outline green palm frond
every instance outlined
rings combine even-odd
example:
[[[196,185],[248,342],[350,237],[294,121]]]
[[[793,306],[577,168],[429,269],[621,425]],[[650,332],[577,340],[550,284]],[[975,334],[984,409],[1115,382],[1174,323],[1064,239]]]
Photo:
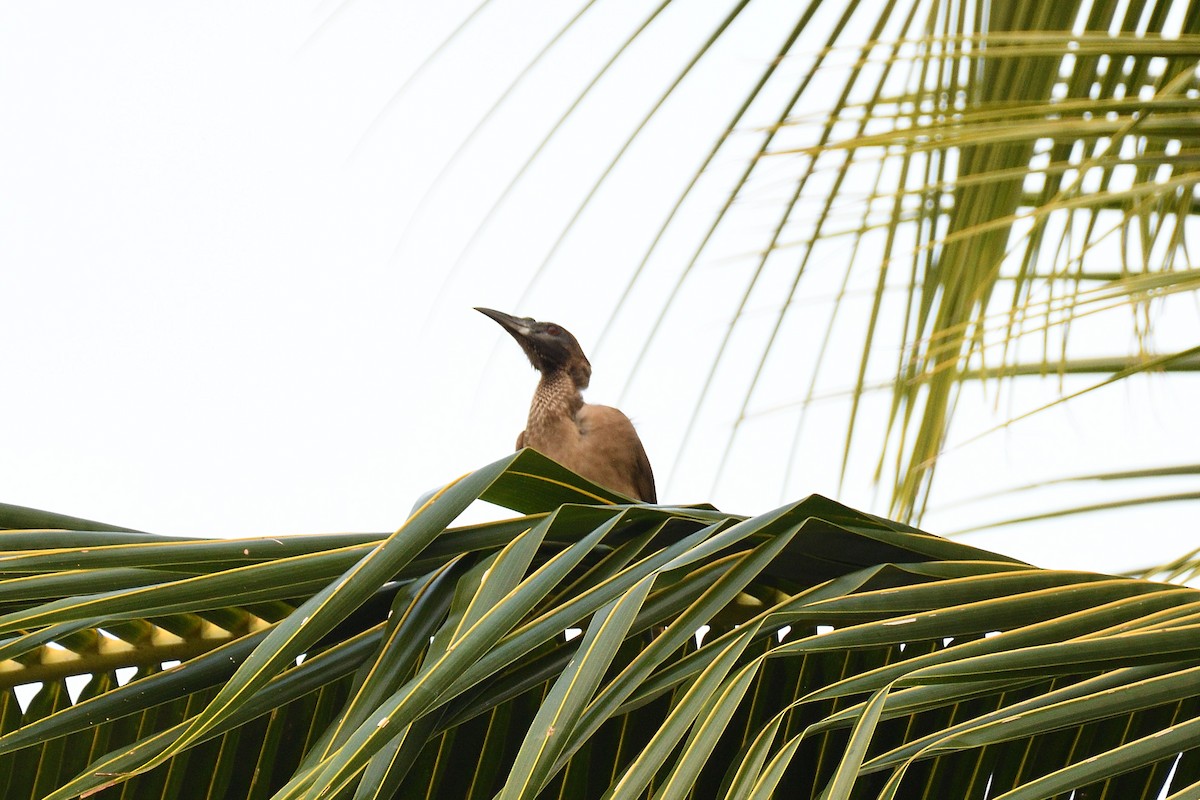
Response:
[[[828,3],[816,1],[778,8],[746,1],[705,8],[704,20],[685,27],[664,3],[634,20],[593,79],[561,103],[561,112],[498,196],[466,249],[471,250],[522,179],[615,66],[635,57],[636,44],[671,25],[688,43],[645,75],[643,104],[561,216],[566,226],[548,242],[525,295],[554,268],[570,269],[558,255],[604,193],[647,191],[638,180],[612,185],[653,122],[679,122],[677,139],[698,153],[695,165],[662,200],[661,222],[624,228],[622,239],[645,241],[600,342],[611,340],[618,325],[640,345],[626,388],[661,365],[655,350],[678,331],[692,297],[705,296],[704,316],[729,321],[673,396],[691,400],[675,463],[688,466],[701,446],[714,454],[716,481],[736,470],[737,444],[760,417],[790,430],[771,436],[783,490],[791,490],[815,404],[834,395],[847,402],[840,473],[872,478],[883,487],[893,516],[918,521],[929,507],[935,471],[960,405],[999,400],[1005,384],[1043,382],[1071,399],[1131,378],[1195,369],[1194,299],[1200,286],[1186,239],[1194,226],[1200,145],[1195,116],[1200,96],[1200,16],[1192,3],[1146,0],[1125,3],[961,2]],[[672,101],[712,77],[713,63],[730,67],[725,42],[759,57],[739,96],[713,91],[717,122],[672,116]],[[1104,325],[1104,352],[1076,330]],[[1010,425],[1048,406],[1040,403],[1012,409]],[[713,301],[713,263],[727,276]],[[582,10],[566,27],[587,25]],[[741,257],[725,257],[733,240]],[[986,393],[962,389],[982,383]]]
[[[1200,593],[1187,587],[1091,573],[1046,570],[858,512],[816,495],[749,519],[705,507],[633,506],[528,450],[456,480],[432,495],[397,532],[232,540],[178,539],[116,530],[10,529],[0,534],[0,682],[0,769],[6,797],[275,798],[538,797],[918,797],[930,785],[951,796],[1047,797],[1076,788],[1105,787],[1123,797],[1159,797],[1171,771],[1174,788],[1200,781],[1194,682],[1200,663]],[[477,498],[509,506],[526,516],[457,528],[448,526]],[[24,708],[17,699],[41,683]]]

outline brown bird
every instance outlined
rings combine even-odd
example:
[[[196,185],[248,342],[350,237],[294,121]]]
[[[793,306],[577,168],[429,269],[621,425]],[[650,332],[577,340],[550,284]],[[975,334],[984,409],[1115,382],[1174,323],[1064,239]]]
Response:
[[[580,392],[590,383],[591,365],[574,336],[558,324],[516,317],[487,308],[475,309],[499,323],[520,345],[531,363],[541,374],[530,408],[526,429],[517,437],[516,448],[531,447],[597,484],[648,503],[657,503],[652,470],[643,446],[630,420],[616,408],[585,403]]]

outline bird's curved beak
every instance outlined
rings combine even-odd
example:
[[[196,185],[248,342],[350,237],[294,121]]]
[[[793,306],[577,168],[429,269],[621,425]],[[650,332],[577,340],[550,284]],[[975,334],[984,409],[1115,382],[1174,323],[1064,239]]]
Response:
[[[489,317],[498,323],[513,336],[519,338],[527,337],[532,331],[528,319],[519,318],[493,309],[478,307],[474,309]]]

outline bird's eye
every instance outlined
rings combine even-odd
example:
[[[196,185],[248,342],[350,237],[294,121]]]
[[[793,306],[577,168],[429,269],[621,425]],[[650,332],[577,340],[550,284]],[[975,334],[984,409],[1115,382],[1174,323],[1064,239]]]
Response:
[[[557,336],[563,331],[560,327],[554,324],[549,324],[545,329],[546,333],[552,336]]]

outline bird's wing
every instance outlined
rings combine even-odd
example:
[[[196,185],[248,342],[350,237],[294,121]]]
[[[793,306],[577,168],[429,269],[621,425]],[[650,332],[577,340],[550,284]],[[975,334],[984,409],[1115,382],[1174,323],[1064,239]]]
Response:
[[[627,494],[631,492],[637,499],[647,503],[657,503],[654,478],[648,457],[632,422],[618,409],[606,406],[586,404],[578,414],[585,440],[590,440],[579,454],[582,460],[571,463],[583,476],[595,479],[607,473],[618,481],[608,487]],[[600,462],[596,469],[587,469],[589,458]],[[605,480],[596,480],[604,486]]]
[[[655,482],[651,466],[647,454],[638,438],[635,456],[634,485],[641,500],[645,503],[656,504],[657,500]]]
[[[520,450],[524,447],[525,431],[523,430],[518,436],[516,442],[515,449]]]

